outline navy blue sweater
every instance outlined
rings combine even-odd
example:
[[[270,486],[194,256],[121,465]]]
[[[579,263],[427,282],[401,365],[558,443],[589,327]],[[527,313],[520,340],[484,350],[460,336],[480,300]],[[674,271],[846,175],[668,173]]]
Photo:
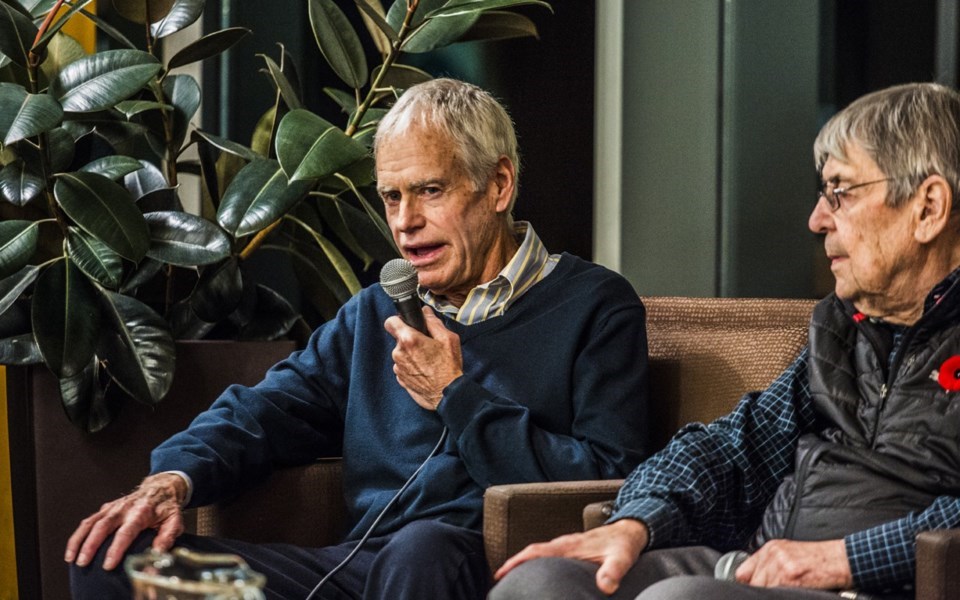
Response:
[[[525,293],[505,315],[468,326],[446,319],[444,324],[461,337],[464,375],[448,385],[436,413],[419,407],[396,380],[390,355],[395,343],[382,324],[396,309],[378,284],[365,289],[342,307],[336,318],[315,330],[306,348],[274,366],[255,387],[232,386],[185,430],[163,443],[152,453],[152,472],[184,470],[194,481],[193,507],[228,497],[264,479],[275,467],[305,463],[320,457],[343,455],[345,496],[353,521],[348,539],[357,539],[395,492],[428,455],[446,426],[450,432],[442,451],[432,459],[377,530],[378,535],[389,533],[414,520],[435,519],[465,527],[480,528],[483,489],[501,483],[624,477],[644,457],[646,448],[647,357],[643,306],[629,283],[613,272],[565,253],[552,273]]]

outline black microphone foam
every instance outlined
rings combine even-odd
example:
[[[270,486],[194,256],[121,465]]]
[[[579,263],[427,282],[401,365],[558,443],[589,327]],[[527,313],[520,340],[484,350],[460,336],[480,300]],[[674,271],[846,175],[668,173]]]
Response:
[[[408,325],[416,329],[425,335],[429,335],[421,308],[421,302],[417,293],[418,279],[416,270],[408,260],[397,258],[386,263],[380,272],[380,283],[385,292],[391,297],[402,320]]]

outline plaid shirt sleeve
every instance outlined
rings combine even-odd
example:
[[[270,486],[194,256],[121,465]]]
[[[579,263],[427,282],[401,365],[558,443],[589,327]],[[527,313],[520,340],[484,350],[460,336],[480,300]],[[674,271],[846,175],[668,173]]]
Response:
[[[808,386],[807,365],[808,350],[804,349],[798,357],[765,391],[745,395],[732,412],[708,425],[693,423],[683,428],[663,450],[640,465],[627,479],[618,496],[612,521],[628,517],[643,521],[650,530],[650,548],[706,544],[721,551],[743,547],[758,526],[766,507],[780,483],[791,470],[797,442],[800,434],[813,428],[815,417]]]
[[[941,496],[922,512],[914,512],[900,519],[849,535],[844,540],[855,586],[861,589],[883,590],[902,587],[913,582],[915,574],[915,541],[918,533],[928,530],[950,528],[960,525],[960,498]]]

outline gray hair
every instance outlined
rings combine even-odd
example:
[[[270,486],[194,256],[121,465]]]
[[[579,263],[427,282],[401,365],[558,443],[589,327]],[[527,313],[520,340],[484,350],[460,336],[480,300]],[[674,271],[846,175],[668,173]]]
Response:
[[[473,182],[477,193],[485,188],[496,170],[501,156],[505,156],[512,161],[515,171],[515,186],[507,213],[509,219],[518,193],[520,169],[517,140],[512,120],[502,105],[487,92],[474,85],[453,79],[439,78],[415,85],[406,90],[380,122],[373,143],[373,151],[376,158],[378,146],[388,139],[403,134],[415,125],[446,135],[454,143],[455,159]]]
[[[876,163],[882,172],[889,178],[887,204],[894,207],[902,205],[916,190],[926,177],[935,174],[944,177],[950,186],[956,203],[957,193],[960,188],[960,94],[948,87],[932,83],[913,83],[891,87],[863,96],[832,117],[819,133],[814,144],[815,161],[819,171],[829,157],[846,161],[845,148],[852,143],[863,149]]]

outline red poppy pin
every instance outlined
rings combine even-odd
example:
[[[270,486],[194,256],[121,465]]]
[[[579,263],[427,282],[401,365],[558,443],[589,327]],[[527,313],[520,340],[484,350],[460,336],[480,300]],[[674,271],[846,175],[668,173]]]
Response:
[[[946,359],[941,365],[939,369],[931,374],[931,378],[935,377],[938,383],[947,391],[960,391],[960,355],[955,355]]]

